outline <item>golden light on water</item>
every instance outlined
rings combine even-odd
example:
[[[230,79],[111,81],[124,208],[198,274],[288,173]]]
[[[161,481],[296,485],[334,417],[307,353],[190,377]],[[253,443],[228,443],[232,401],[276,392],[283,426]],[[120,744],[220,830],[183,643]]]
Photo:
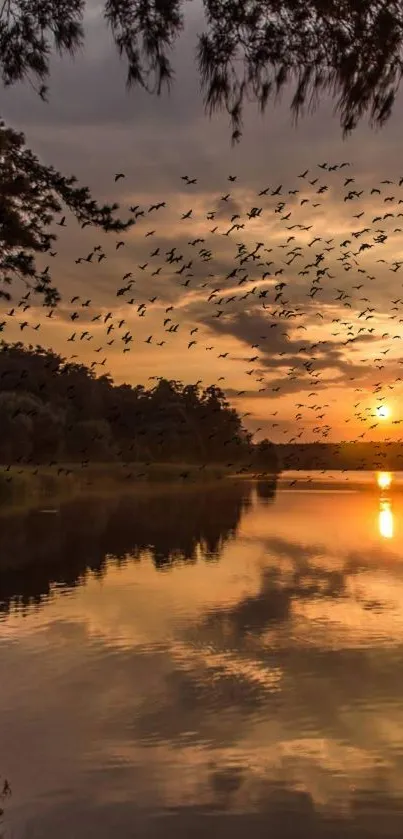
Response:
[[[389,489],[391,485],[392,481],[392,476],[390,472],[377,472],[377,481],[378,487],[382,490]]]
[[[388,539],[393,538],[394,532],[394,521],[393,514],[390,501],[386,500],[381,500],[380,505],[379,515],[378,522],[380,535],[384,538]]]

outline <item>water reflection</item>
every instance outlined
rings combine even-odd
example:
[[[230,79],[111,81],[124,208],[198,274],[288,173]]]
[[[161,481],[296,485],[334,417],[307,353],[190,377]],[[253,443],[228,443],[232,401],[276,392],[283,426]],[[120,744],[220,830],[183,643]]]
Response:
[[[391,472],[377,472],[377,484],[382,493],[380,499],[379,503],[378,524],[380,536],[385,539],[392,539],[394,535],[394,517],[392,509],[392,504],[390,499],[384,495],[384,491],[391,489],[393,476]]]
[[[398,674],[403,668],[403,566],[399,541],[401,509],[395,500],[395,537],[386,539],[374,523],[373,474],[367,492],[274,492],[268,486],[252,489],[244,482],[224,488],[161,492],[145,497],[71,503],[51,517],[37,513],[4,519],[0,532],[0,586],[4,607],[0,622],[0,672],[6,673],[0,693],[1,774],[8,776],[15,792],[6,807],[12,837],[99,839],[136,834],[137,839],[205,839],[212,832],[224,839],[237,839],[249,832],[261,839],[271,833],[278,839],[402,838],[403,712]]]
[[[90,572],[101,578],[106,574],[108,557],[119,566],[129,559],[136,562],[147,551],[157,569],[166,569],[178,563],[195,563],[200,558],[209,561],[217,560],[228,540],[235,538],[241,515],[250,502],[251,488],[248,483],[239,482],[211,488],[190,488],[186,491],[170,490],[146,491],[140,495],[80,499],[61,505],[58,514],[50,516],[39,510],[17,512],[0,520],[0,612],[8,609],[13,597],[21,608],[47,597],[53,584],[63,587],[81,586]]]
[[[262,503],[270,503],[274,501],[276,493],[277,487],[277,482],[274,478],[270,480],[261,480],[257,481],[256,486],[256,494]]]
[[[380,499],[379,522],[379,531],[381,536],[385,538],[389,539],[393,538],[394,532],[394,521],[392,509],[390,500],[386,499]]]

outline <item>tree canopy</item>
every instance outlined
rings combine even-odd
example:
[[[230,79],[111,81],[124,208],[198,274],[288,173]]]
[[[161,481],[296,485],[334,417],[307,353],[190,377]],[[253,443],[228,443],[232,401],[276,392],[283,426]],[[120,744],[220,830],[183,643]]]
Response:
[[[47,253],[57,236],[49,231],[49,225],[62,210],[70,211],[82,225],[92,224],[106,231],[120,232],[133,224],[133,219],[123,222],[114,215],[119,205],[100,205],[92,198],[88,188],[79,186],[74,176],[66,177],[52,167],[43,165],[25,145],[24,135],[13,130],[0,121],[0,298],[10,299],[8,288],[14,279],[20,279],[26,286],[43,295],[45,304],[51,306],[58,302],[59,294],[52,282],[51,274],[48,267],[39,273],[35,261],[35,253]]]
[[[244,464],[265,472],[277,471],[276,448],[267,441],[255,446],[235,409],[231,407],[220,389],[213,385],[203,389],[198,385],[159,378],[150,390],[143,386],[115,385],[108,375],[96,377],[92,369],[82,364],[69,362],[49,349],[4,343],[0,347],[0,464],[88,461],[134,461]]]
[[[234,140],[240,137],[243,105],[247,99],[254,99],[263,111],[270,97],[275,97],[288,82],[295,88],[291,107],[297,116],[306,105],[312,108],[321,96],[330,94],[334,99],[344,133],[352,130],[365,113],[374,123],[382,124],[390,115],[402,73],[403,7],[399,0],[203,0],[204,27],[198,37],[197,63],[208,112],[224,107],[231,117]],[[30,76],[37,80],[40,96],[46,97],[50,58],[53,50],[74,54],[84,43],[84,18],[87,4],[85,0],[5,0],[0,8],[0,72],[6,86]],[[158,92],[173,80],[173,70],[170,54],[184,27],[184,0],[108,0],[99,9],[127,66],[127,82]]]

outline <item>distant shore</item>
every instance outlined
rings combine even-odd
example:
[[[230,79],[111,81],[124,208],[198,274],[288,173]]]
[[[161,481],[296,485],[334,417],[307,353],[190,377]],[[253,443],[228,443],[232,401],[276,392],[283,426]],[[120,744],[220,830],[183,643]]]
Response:
[[[197,464],[175,463],[150,464],[138,463],[125,464],[119,463],[91,463],[87,465],[61,463],[56,465],[32,466],[22,465],[0,466],[0,507],[29,502],[33,504],[42,500],[61,500],[80,494],[108,494],[115,491],[124,491],[149,488],[165,483],[180,486],[198,485],[225,480],[236,480],[242,478],[252,478],[270,481],[276,480],[276,475],[241,471],[218,464],[209,464],[202,466]]]
[[[32,466],[16,464],[9,466],[0,466],[0,510],[12,506],[34,506],[43,502],[60,502],[79,495],[107,495],[117,492],[152,492],[164,484],[171,485],[176,489],[201,486],[226,481],[252,480],[275,485],[280,490],[288,489],[303,490],[318,488],[324,490],[339,488],[364,490],[379,489],[376,478],[380,471],[375,467],[349,471],[338,469],[292,469],[276,473],[260,472],[217,464],[157,463],[138,463],[124,464],[120,463],[91,463],[87,465],[66,463]],[[387,489],[401,490],[403,483],[395,476],[387,485]]]

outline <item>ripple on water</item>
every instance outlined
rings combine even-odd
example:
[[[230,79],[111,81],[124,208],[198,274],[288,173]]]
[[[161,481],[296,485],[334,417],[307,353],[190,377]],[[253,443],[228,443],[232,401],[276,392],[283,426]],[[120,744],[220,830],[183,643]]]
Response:
[[[181,497],[181,515],[175,519],[172,498],[154,499],[151,516],[141,499],[104,506],[99,521],[83,509],[60,509],[58,516],[43,516],[34,540],[21,540],[21,567],[0,570],[0,671],[7,674],[0,692],[1,771],[10,779],[14,793],[6,807],[13,836],[110,839],[112,834],[158,839],[171,835],[203,839],[211,832],[236,839],[248,832],[263,838],[269,829],[276,839],[307,836],[311,839],[378,839],[383,836],[402,838],[403,714],[399,677],[403,664],[403,568],[401,549],[403,507],[397,494],[391,503],[392,525],[387,539],[379,523],[379,498],[370,493],[281,493],[275,497],[255,498],[246,484],[214,497]],[[50,518],[57,530],[49,541]],[[0,569],[4,544],[0,537]]]

